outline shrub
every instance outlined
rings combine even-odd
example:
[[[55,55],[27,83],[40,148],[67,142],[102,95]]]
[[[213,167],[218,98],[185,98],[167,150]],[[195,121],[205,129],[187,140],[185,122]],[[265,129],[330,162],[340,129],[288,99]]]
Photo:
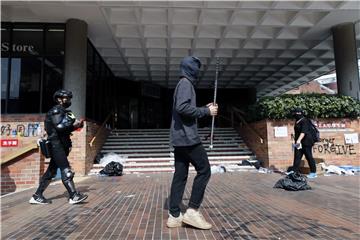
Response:
[[[266,97],[262,98],[255,104],[249,107],[247,119],[249,121],[256,121],[264,119],[281,119],[292,118],[291,113],[294,108],[299,107],[305,111],[306,116],[314,119],[319,118],[355,118],[360,117],[360,102],[349,96],[318,94],[298,94],[296,95],[284,95],[273,97]]]

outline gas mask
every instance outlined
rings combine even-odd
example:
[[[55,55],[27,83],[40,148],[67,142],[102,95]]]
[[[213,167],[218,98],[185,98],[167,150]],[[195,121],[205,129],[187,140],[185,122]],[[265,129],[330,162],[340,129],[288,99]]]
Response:
[[[301,113],[296,113],[295,112],[294,117],[296,120],[297,121],[301,119],[302,117],[303,119],[303,114]]]

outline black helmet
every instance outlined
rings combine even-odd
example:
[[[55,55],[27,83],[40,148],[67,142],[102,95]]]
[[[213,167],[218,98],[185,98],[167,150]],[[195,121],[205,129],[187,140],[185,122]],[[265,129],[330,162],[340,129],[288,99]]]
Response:
[[[57,99],[60,98],[67,98],[71,99],[73,95],[72,96],[72,92],[64,89],[59,89],[61,90],[56,91],[53,96],[54,101],[57,102]]]

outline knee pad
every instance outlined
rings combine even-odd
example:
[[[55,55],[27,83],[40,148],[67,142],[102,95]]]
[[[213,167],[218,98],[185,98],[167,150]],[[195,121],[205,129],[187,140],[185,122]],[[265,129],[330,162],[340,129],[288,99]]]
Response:
[[[65,180],[72,180],[75,174],[76,173],[72,172],[70,168],[66,168],[61,171],[62,179]]]

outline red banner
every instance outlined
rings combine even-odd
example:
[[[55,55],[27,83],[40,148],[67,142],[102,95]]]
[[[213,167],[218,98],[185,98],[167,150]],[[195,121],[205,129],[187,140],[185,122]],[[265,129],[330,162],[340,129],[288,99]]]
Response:
[[[1,142],[1,147],[17,147],[18,145],[18,140],[16,139],[2,139]]]

